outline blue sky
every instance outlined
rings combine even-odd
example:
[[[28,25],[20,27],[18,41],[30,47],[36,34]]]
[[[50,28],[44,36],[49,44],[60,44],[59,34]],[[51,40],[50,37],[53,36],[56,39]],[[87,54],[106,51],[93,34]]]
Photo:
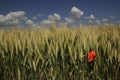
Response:
[[[14,23],[16,20],[16,25],[18,24],[27,23],[31,25],[33,24],[38,25],[44,23],[58,23],[75,24],[80,22],[80,20],[82,24],[115,24],[120,23],[120,0],[0,0],[0,26],[9,26],[10,23],[10,21],[12,21],[11,26],[15,24]],[[11,16],[12,15],[15,15],[17,14],[21,14],[22,15],[16,15],[19,16],[17,17],[14,16],[14,18],[13,20],[13,16],[12,16],[12,19]],[[24,19],[19,18],[21,17],[24,17]],[[4,21],[8,21],[9,23],[8,23]],[[80,13],[83,12],[83,14]],[[79,18],[79,19],[77,18],[78,16]],[[73,8],[73,13],[72,11]],[[18,19],[18,23],[17,21]]]

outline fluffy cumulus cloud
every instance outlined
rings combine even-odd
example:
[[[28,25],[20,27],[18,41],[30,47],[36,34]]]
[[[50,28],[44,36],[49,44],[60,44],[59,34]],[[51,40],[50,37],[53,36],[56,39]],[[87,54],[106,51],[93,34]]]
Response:
[[[92,24],[93,22],[93,20],[88,20],[88,22]]]
[[[75,21],[79,21],[82,17],[84,14],[84,12],[79,9],[75,7],[72,7],[70,14],[70,17],[65,17],[65,22],[63,24],[69,25],[75,23]],[[41,23],[44,24],[49,24],[56,23],[54,24],[59,23],[60,23],[61,17],[59,14],[55,13],[52,15],[48,15],[48,19],[42,21]]]
[[[61,16],[59,14],[55,13],[53,14],[55,15],[49,15],[48,18],[49,20],[55,22],[59,22],[61,20]]]
[[[100,21],[98,20],[94,21],[99,25],[100,25]]]
[[[65,17],[65,23],[63,24],[70,25],[76,22],[76,21],[80,22],[79,21],[82,17],[84,14],[85,13],[76,7],[72,7],[70,14],[71,15],[68,19],[68,17]]]
[[[99,23],[96,17],[92,14],[91,14],[88,16],[84,18],[89,21],[88,22],[88,23],[93,24]]]
[[[26,21],[26,24],[33,24],[33,21],[29,19]]]
[[[50,24],[54,23],[55,25],[55,22],[48,20],[44,20],[40,23],[45,24]]]
[[[52,15],[48,15],[48,19],[47,20],[43,20],[41,23],[46,24],[56,23],[60,22],[61,18],[61,16],[59,14],[55,13]]]
[[[89,16],[84,18],[91,20],[96,19],[94,15],[92,14]]]
[[[23,11],[17,11],[15,12],[10,12],[6,15],[0,15],[0,27],[12,27],[10,28],[14,27],[12,28],[17,27],[24,27],[26,24],[29,28],[29,26],[34,26],[38,25],[34,23],[35,22],[29,19],[24,15],[27,14]]]
[[[32,20],[28,19],[26,22],[27,25],[31,27],[37,26],[37,24],[35,24]]]
[[[76,21],[71,18],[69,18],[65,17],[65,23],[66,25],[70,25],[74,23]]]
[[[80,20],[81,18],[84,14],[84,12],[79,9],[75,7],[72,7],[71,12],[71,16],[73,20]]]
[[[27,19],[27,17],[25,17],[25,12],[23,11],[18,11],[14,12],[11,12],[6,15],[0,15],[0,27],[4,27],[17,26],[24,21],[28,20]]]

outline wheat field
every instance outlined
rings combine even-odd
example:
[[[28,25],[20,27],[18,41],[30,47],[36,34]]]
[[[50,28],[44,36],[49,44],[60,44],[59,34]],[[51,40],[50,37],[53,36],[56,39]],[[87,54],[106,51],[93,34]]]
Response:
[[[62,26],[56,27],[55,25],[49,28],[31,29],[14,29],[10,30],[6,29],[0,29],[0,79],[3,80],[120,80],[120,31],[120,27],[119,25],[113,26],[103,26],[75,27],[70,27]],[[94,70],[90,74],[87,70],[87,58],[83,55],[86,55],[90,50],[94,50],[96,52],[97,56],[94,61],[94,67],[93,65]]]

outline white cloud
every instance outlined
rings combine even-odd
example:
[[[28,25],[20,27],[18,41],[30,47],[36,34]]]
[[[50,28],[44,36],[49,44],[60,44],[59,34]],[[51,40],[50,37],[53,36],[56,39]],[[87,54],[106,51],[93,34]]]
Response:
[[[29,24],[33,24],[35,23],[31,20],[29,18],[26,22],[26,24],[31,25]]]
[[[68,25],[72,24],[76,21],[70,18],[65,17],[65,24]]]
[[[55,23],[55,22],[48,20],[44,20],[40,23],[45,24],[50,24]]]
[[[73,20],[80,20],[81,18],[84,14],[84,12],[79,9],[75,7],[72,7],[71,12],[71,16]]]
[[[29,26],[27,27],[36,26],[38,25],[35,23],[33,23],[35,22],[29,19],[24,15],[27,14],[23,11],[17,11],[15,12],[11,12],[5,15],[0,15],[0,27],[11,27],[9,28],[18,27],[24,27],[24,25]]]
[[[84,18],[92,20],[95,19],[94,15],[92,14],[89,16]]]
[[[50,15],[49,14],[48,19],[54,22],[57,22],[61,20],[61,16],[59,14],[55,13],[53,14],[55,15]]]
[[[21,25],[19,24],[23,21],[26,21],[27,19],[27,17],[25,17],[25,12],[23,11],[17,11],[15,12],[11,12],[6,15],[0,15],[0,27],[7,27],[12,26],[16,26]]]
[[[37,24],[35,24],[32,20],[28,19],[26,22],[26,23],[29,27],[33,26],[37,26]]]
[[[43,20],[41,23],[46,24],[56,23],[60,22],[61,18],[61,16],[59,14],[55,13],[52,15],[48,15],[48,19],[47,20]]]
[[[23,11],[17,11],[15,12],[9,12],[11,13],[7,14],[7,17],[12,18],[18,18],[22,20],[26,20],[27,18],[25,16],[26,13]]]
[[[106,22],[109,21],[105,18],[101,20],[104,22]]]
[[[93,21],[91,20],[89,20],[89,23],[93,23]]]
[[[100,21],[98,20],[94,21],[98,24],[100,24]]]
[[[87,17],[84,18],[88,20],[88,23],[92,24],[96,24],[95,23],[99,24],[99,22],[96,17],[92,14],[91,14]]]
[[[76,22],[74,21],[79,21],[84,14],[84,12],[79,9],[75,7],[72,7],[71,12],[70,11],[71,17],[69,18],[65,17],[65,23],[63,24],[68,25],[70,25],[74,23]]]

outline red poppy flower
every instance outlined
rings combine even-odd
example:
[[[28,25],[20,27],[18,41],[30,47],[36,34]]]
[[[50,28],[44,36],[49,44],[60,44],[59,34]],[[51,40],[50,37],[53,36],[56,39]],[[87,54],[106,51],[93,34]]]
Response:
[[[96,53],[94,51],[90,51],[92,52],[89,52],[87,56],[88,58],[88,62],[90,62],[94,61],[95,57],[96,57]]]

